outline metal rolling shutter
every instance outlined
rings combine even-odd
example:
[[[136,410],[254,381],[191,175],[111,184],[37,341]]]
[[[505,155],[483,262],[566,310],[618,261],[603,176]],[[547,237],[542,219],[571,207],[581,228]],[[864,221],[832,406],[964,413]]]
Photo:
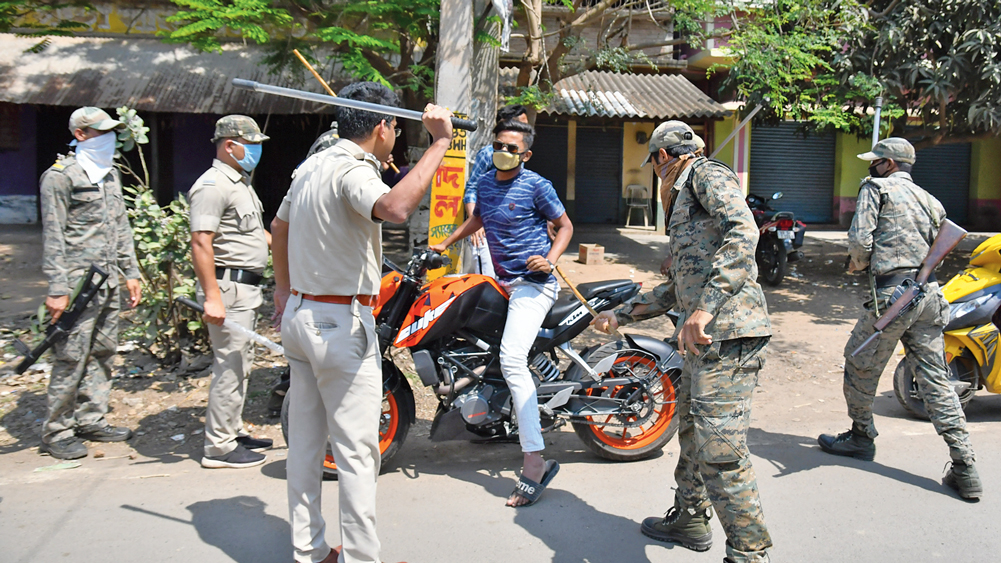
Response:
[[[526,165],[527,169],[534,171],[550,181],[553,185],[562,202],[566,203],[567,158],[568,154],[568,128],[564,126],[536,125],[536,136],[532,149],[533,156]]]
[[[620,223],[619,210],[622,187],[622,140],[623,130],[619,127],[586,127],[578,126],[576,142],[575,195],[575,221],[581,223]]]
[[[783,191],[783,198],[771,204],[775,209],[794,212],[797,218],[807,222],[828,222],[832,221],[835,153],[835,139],[833,135],[811,135],[805,138],[796,134],[799,124],[795,122],[784,122],[776,127],[761,126],[753,128],[751,136],[749,182],[752,193],[768,198],[775,192]]]
[[[966,223],[968,216],[968,203],[970,179],[971,146],[968,142],[934,146],[916,152],[916,161],[911,175],[917,184],[939,199],[951,220],[958,223]]]

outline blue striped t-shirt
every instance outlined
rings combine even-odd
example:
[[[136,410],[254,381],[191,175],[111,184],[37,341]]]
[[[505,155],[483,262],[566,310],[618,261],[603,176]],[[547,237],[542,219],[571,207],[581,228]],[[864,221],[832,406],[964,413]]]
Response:
[[[513,180],[497,181],[495,170],[483,175],[477,185],[478,199],[474,214],[482,219],[489,248],[496,275],[500,281],[509,282],[521,277],[536,283],[545,283],[552,278],[552,274],[528,271],[526,262],[529,257],[535,255],[546,257],[551,248],[546,226],[547,220],[556,220],[564,214],[565,210],[551,183],[535,172],[523,168]]]

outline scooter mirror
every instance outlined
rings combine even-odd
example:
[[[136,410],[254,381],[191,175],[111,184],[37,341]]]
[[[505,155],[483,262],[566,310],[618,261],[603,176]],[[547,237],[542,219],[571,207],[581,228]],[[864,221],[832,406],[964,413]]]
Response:
[[[772,199],[775,200],[781,199],[783,196],[783,192],[780,191],[773,194]]]

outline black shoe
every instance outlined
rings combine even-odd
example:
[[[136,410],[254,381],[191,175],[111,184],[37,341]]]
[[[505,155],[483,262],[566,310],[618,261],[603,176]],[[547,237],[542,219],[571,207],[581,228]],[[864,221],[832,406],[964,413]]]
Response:
[[[251,451],[238,444],[236,448],[227,454],[220,456],[204,456],[201,461],[201,465],[206,468],[244,468],[256,466],[262,464],[266,461],[266,455]]]
[[[70,437],[50,443],[43,442],[39,448],[39,453],[48,453],[53,457],[66,460],[76,459],[86,457],[88,453],[86,446],[79,440],[75,437]]]
[[[974,501],[978,501],[983,492],[982,483],[979,477],[978,473],[973,465],[958,461],[953,461],[952,466],[943,479],[943,484],[957,491],[963,499]]]
[[[79,439],[97,442],[115,442],[126,441],[132,437],[132,431],[124,427],[116,427],[108,425],[98,428],[86,427],[76,429],[76,435]]]
[[[675,543],[691,550],[700,552],[709,550],[712,545],[712,534],[709,523],[713,513],[709,508],[699,511],[682,507],[676,503],[663,517],[650,517],[643,520],[641,527],[642,534],[659,541]]]
[[[256,438],[249,436],[240,436],[236,438],[236,442],[248,450],[259,450],[268,449],[273,446],[273,440],[265,438]]]
[[[866,461],[873,461],[876,450],[873,439],[850,430],[836,436],[824,434],[818,438],[818,443],[823,451],[835,455],[850,457]]]

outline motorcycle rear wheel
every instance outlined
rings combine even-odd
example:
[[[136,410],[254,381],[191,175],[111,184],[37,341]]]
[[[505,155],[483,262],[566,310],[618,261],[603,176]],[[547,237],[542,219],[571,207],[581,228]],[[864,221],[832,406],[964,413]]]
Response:
[[[635,461],[647,458],[663,448],[677,432],[680,420],[676,415],[676,385],[681,372],[671,372],[663,375],[651,386],[655,398],[654,412],[648,421],[640,426],[629,428],[603,425],[599,423],[623,422],[613,415],[586,418],[590,423],[572,422],[574,431],[588,449],[601,458],[616,461]],[[631,355],[627,353],[616,360],[615,365],[629,364],[640,376],[651,369],[655,369],[655,362],[647,355]],[[626,342],[617,341],[603,345],[587,357],[588,364],[593,367],[605,357],[629,348]],[[586,391],[588,395],[601,393],[608,390],[599,388]],[[637,420],[634,415],[627,420]],[[612,389],[613,394],[620,390]]]
[[[924,420],[930,420],[914,377],[914,370],[906,356],[899,363],[894,373],[894,393],[898,401],[908,413],[917,418]],[[971,383],[970,387],[958,393],[960,404],[964,412],[976,393],[978,378],[978,367],[972,358],[956,357],[949,365],[950,377]]]
[[[762,277],[767,284],[772,286],[776,286],[780,285],[784,278],[787,268],[788,256],[783,242],[776,237],[769,237],[769,239],[761,243],[762,247],[759,253],[759,265]]]
[[[393,390],[385,392],[382,403],[382,410],[379,423],[379,446],[381,457],[381,469],[386,468],[390,459],[396,455],[402,446],[411,425],[411,419],[406,414],[403,406],[408,401],[401,384]],[[337,469],[332,450],[328,443],[323,463],[323,479],[328,480],[337,480],[338,476]],[[281,423],[284,440],[288,444],[289,414],[290,397],[292,393],[291,387],[286,394],[283,403],[281,413]]]

